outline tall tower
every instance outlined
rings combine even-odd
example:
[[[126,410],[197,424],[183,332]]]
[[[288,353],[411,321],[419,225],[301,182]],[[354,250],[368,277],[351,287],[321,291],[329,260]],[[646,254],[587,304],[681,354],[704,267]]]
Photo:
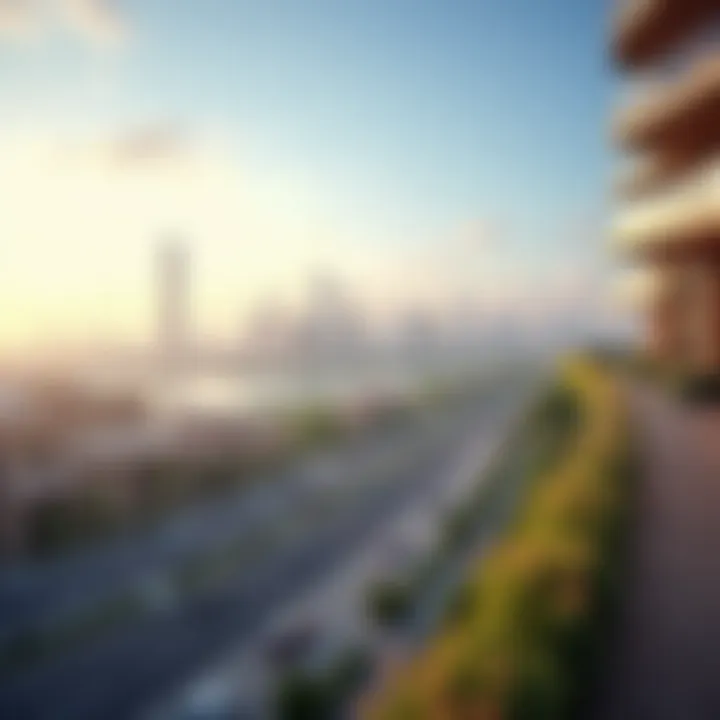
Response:
[[[158,353],[160,361],[165,370],[174,370],[184,365],[188,358],[190,281],[189,274],[189,255],[187,249],[180,241],[174,239],[160,246],[158,251],[157,268],[158,310],[157,327]]]
[[[663,364],[691,376],[720,376],[720,2],[716,0],[623,0],[616,21],[613,40],[614,59],[627,74],[633,100],[621,109],[614,126],[615,140],[632,160],[629,171],[620,181],[618,190],[621,206],[615,229],[615,239],[628,256],[652,271],[654,294],[648,307],[647,328],[648,350]]]

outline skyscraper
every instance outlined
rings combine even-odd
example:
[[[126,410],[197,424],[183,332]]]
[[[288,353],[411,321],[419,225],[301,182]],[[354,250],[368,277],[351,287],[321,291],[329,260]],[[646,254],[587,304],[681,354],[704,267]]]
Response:
[[[160,247],[158,252],[157,267],[158,307],[158,355],[164,370],[176,370],[188,360],[190,279],[189,275],[189,256],[186,248],[179,240],[171,240]]]
[[[621,110],[614,127],[617,142],[633,159],[630,171],[619,184],[623,203],[614,233],[624,252],[653,272],[655,280],[647,318],[649,349],[657,360],[690,376],[720,376],[720,2],[716,0],[624,0],[618,16],[613,39],[615,59],[629,77],[634,102]]]

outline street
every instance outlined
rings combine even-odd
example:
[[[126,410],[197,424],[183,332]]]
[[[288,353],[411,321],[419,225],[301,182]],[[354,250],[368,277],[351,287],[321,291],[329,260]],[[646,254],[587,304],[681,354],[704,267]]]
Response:
[[[157,525],[66,557],[27,562],[20,566],[0,568],[0,639],[22,628],[45,626],[98,604],[122,590],[135,587],[179,566],[191,556],[221,548],[232,540],[237,540],[239,531],[248,535],[271,519],[289,511],[303,495],[306,488],[316,482],[326,468],[341,470],[344,484],[353,479],[362,479],[390,453],[398,455],[398,448],[416,439],[423,417],[401,426],[370,432],[325,451],[314,452],[288,468],[241,488],[230,497],[214,498],[199,505],[195,505]]]
[[[383,448],[395,451],[396,460],[385,471],[364,479],[348,497],[352,501],[333,505],[328,513],[318,516],[314,502],[306,507],[311,514],[304,528],[302,522],[255,567],[238,574],[220,587],[148,616],[87,646],[70,651],[7,679],[0,688],[0,716],[21,719],[66,718],[76,720],[87,718],[121,719],[136,715],[231,651],[235,652],[254,635],[257,628],[290,599],[300,596],[304,591],[334,574],[364,543],[421,495],[433,494],[447,482],[448,469],[456,466],[458,456],[472,444],[490,440],[527,398],[521,388],[509,389],[490,402],[481,396],[434,413],[427,422],[413,423],[413,432],[403,437],[395,435]],[[297,503],[302,493],[291,484],[268,491],[273,501],[266,501],[261,521],[280,528],[291,520],[296,524],[303,505]],[[337,464],[340,479],[350,469],[350,477],[358,477],[352,465]],[[243,507],[264,507],[257,500]],[[252,518],[254,511],[243,510]]]

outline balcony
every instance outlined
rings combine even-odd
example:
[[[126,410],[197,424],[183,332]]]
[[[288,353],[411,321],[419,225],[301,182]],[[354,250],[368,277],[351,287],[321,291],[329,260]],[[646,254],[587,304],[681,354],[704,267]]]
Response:
[[[638,69],[646,66],[668,53],[703,24],[717,11],[717,3],[712,0],[626,0],[617,14],[614,31],[613,53],[618,63],[629,69]]]
[[[688,178],[647,199],[630,203],[620,212],[612,232],[614,242],[619,250],[636,254],[654,253],[659,251],[684,252],[709,252],[720,255],[720,160],[715,160]]]
[[[672,148],[627,159],[627,163],[619,169],[613,187],[615,195],[621,200],[626,201],[649,197],[690,177],[703,165],[707,165],[708,159],[720,155],[720,132],[717,136],[709,140],[698,135],[688,134]]]
[[[664,277],[653,268],[643,266],[627,268],[616,277],[611,289],[611,297],[613,305],[620,310],[634,312],[644,312],[662,292]]]
[[[648,85],[638,101],[620,112],[613,126],[613,133],[617,142],[626,148],[638,151],[672,151],[688,144],[690,137],[693,145],[700,148],[717,142],[720,137],[720,55],[716,50],[710,54],[704,52],[687,73],[677,79],[655,82]]]

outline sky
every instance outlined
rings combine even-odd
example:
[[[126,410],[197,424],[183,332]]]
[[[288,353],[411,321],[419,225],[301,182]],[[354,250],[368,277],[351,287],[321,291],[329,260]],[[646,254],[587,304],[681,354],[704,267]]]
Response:
[[[174,238],[186,243],[193,257],[193,299],[197,326],[208,334],[231,335],[256,306],[268,300],[297,304],[309,275],[323,273],[340,277],[378,317],[413,306],[438,306],[471,297],[493,312],[513,312],[534,322],[566,312],[606,313],[607,250],[603,236],[612,159],[607,144],[606,124],[618,87],[607,53],[610,3],[605,0],[55,0],[0,0],[0,305],[3,309],[0,347],[104,337],[143,338],[153,329],[153,262],[159,245]]]

